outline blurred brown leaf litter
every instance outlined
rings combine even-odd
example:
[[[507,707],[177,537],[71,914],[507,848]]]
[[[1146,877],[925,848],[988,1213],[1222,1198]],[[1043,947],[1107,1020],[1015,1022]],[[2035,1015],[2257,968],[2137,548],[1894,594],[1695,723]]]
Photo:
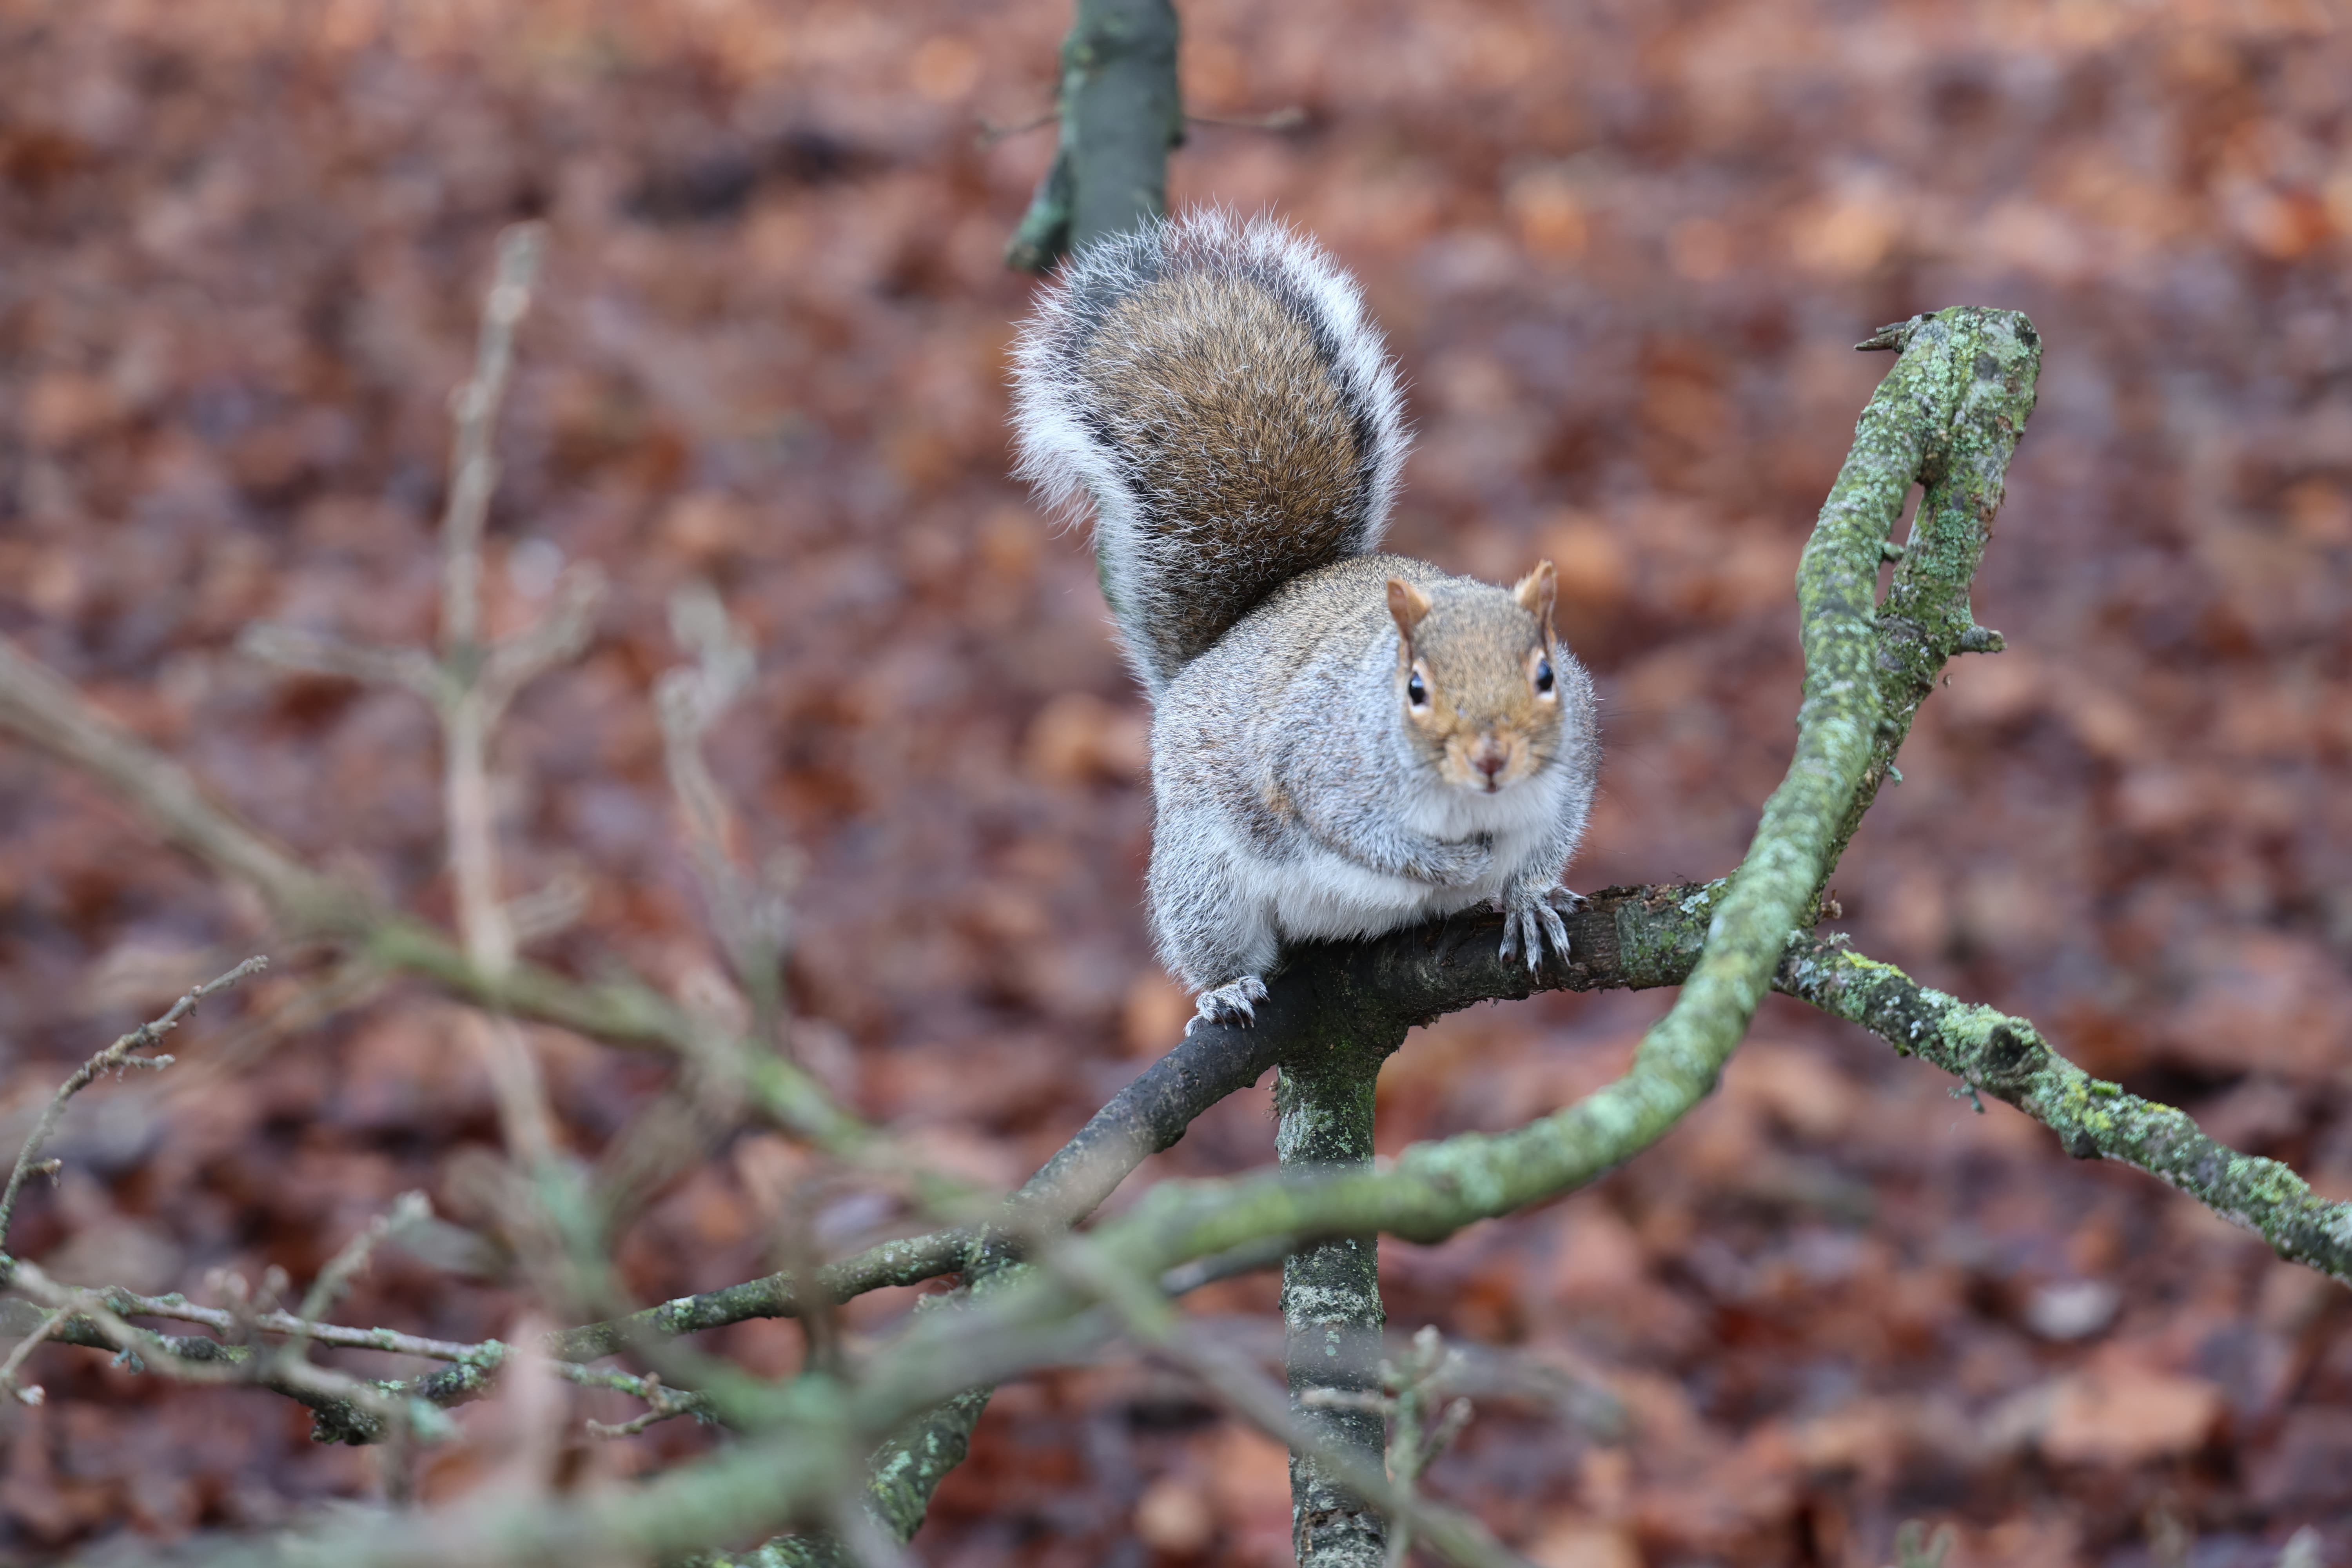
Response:
[[[677,658],[664,608],[677,585],[709,580],[760,651],[760,676],[709,743],[753,857],[800,857],[792,975],[803,1051],[856,1102],[980,1180],[1016,1181],[1171,1037],[1182,1011],[1150,956],[1138,902],[1149,827],[1140,726],[1079,540],[1053,534],[1004,477],[1003,353],[1031,287],[998,262],[1052,137],[978,138],[1047,105],[1061,6],[538,0],[513,5],[11,0],[0,16],[0,627],[299,851],[446,919],[432,720],[403,695],[264,670],[232,645],[260,616],[390,643],[430,635],[447,416],[499,228],[543,216],[551,247],[502,426],[488,613],[494,631],[531,617],[567,562],[600,563],[615,584],[588,658],[525,693],[497,759],[512,884],[583,879],[586,914],[536,955],[586,973],[609,952],[690,994],[710,948],[666,790],[650,687]],[[1963,661],[1927,709],[1836,889],[1857,943],[1955,993],[2037,1018],[2074,1058],[2352,1197],[2352,31],[2315,4],[1673,5],[1190,0],[1183,76],[1199,114],[1306,110],[1290,132],[1197,125],[1173,165],[1174,199],[1285,212],[1358,270],[1407,374],[1419,437],[1393,536],[1399,549],[1496,579],[1557,560],[1565,634],[1601,678],[1610,759],[1579,886],[1716,874],[1732,865],[1786,756],[1798,679],[1790,570],[1882,362],[1849,352],[1877,323],[1961,301],[2029,310],[2050,347],[1977,603],[2012,651]],[[1955,1525],[1951,1564],[2268,1564],[2298,1525],[2352,1555],[2352,1316],[2337,1290],[2135,1173],[2068,1162],[2045,1132],[1798,1008],[1773,1005],[1702,1113],[1600,1188],[1429,1249],[1385,1248],[1392,1326],[1512,1349],[1605,1384],[1632,1423],[1617,1443],[1494,1401],[1428,1479],[1552,1567],[1886,1563],[1904,1519]],[[84,1097],[15,1234],[55,1275],[192,1289],[212,1270],[310,1272],[401,1191],[422,1187],[459,1223],[499,1124],[491,1087],[436,1001],[407,986],[281,1038],[246,1028],[318,978],[291,955],[178,1046],[181,1068]],[[934,1564],[1277,1563],[1289,1551],[1280,1458],[1161,1371],[1117,1363],[1004,1390],[916,1546]],[[71,776],[13,746],[0,752],[0,1028],[14,1127],[77,1060],[254,938],[258,916]],[[270,1523],[373,1482],[363,1455],[310,1446],[302,1414],[258,1393],[169,1388],[52,1346],[33,1363],[50,1402],[0,1416],[0,1552],[29,1563],[95,1542]],[[1662,999],[1617,995],[1478,1010],[1417,1036],[1382,1080],[1381,1145],[1532,1116],[1611,1075]],[[653,1300],[749,1277],[804,1176],[788,1145],[746,1133],[654,1196],[621,1249],[629,1288]],[[518,1302],[498,1272],[386,1249],[344,1313],[451,1339],[511,1333]],[[546,1031],[539,1045],[565,1139],[593,1156],[659,1086],[659,1068]],[[1206,1174],[1271,1156],[1263,1089],[1211,1116],[1152,1170]],[[574,1487],[654,1468],[709,1440],[681,1422],[575,1456]],[[446,1497],[496,1468],[495,1405],[423,1478]],[[710,1346],[772,1374],[796,1364],[797,1330],[751,1322]],[[1201,1291],[1201,1312],[1270,1310],[1263,1276]],[[866,1334],[907,1310],[894,1290],[845,1314]]]

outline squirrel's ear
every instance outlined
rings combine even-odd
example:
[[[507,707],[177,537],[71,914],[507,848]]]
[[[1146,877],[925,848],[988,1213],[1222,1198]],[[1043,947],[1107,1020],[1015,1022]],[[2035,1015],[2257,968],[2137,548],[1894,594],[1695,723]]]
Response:
[[[1515,585],[1513,595],[1517,603],[1537,619],[1549,637],[1551,632],[1553,609],[1556,592],[1556,575],[1553,563],[1546,558]]]
[[[1409,645],[1415,627],[1431,609],[1431,601],[1425,594],[1403,579],[1391,577],[1387,584],[1387,600],[1389,608],[1402,636]]]

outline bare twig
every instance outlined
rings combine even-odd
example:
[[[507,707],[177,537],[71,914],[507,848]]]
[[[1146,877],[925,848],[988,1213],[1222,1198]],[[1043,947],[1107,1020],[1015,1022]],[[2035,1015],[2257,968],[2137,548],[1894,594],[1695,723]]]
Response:
[[[544,226],[531,222],[511,226],[499,238],[496,277],[483,310],[474,374],[451,397],[455,428],[447,502],[441,529],[444,572],[441,635],[442,700],[437,706],[444,734],[444,805],[459,934],[473,963],[496,979],[513,967],[516,940],[499,895],[493,795],[487,765],[490,733],[508,700],[527,679],[583,647],[602,582],[593,573],[574,575],[540,626],[495,648],[483,649],[480,605],[483,530],[499,474],[492,437],[512,361],[515,331],[528,308],[544,243]]]
[[[499,895],[493,799],[488,771],[488,718],[478,689],[444,714],[445,772],[444,805],[449,843],[447,859],[455,889],[459,933],[469,960],[495,983],[512,968],[516,954],[513,931]]]
[[[105,784],[168,839],[227,875],[257,889],[282,922],[298,931],[348,931],[366,919],[363,895],[309,868],[215,798],[180,764],[132,736],[55,673],[0,639],[0,725]]]
[[[537,1056],[513,1019],[500,1013],[467,1014],[470,1039],[489,1077],[506,1146],[518,1164],[530,1171],[544,1170],[555,1159],[559,1146],[555,1121]]]
[[[1457,1438],[1475,1415],[1469,1399],[1454,1397],[1433,1415],[1430,1407],[1459,1364],[1460,1356],[1444,1346],[1434,1326],[1419,1330],[1402,1361],[1381,1363],[1381,1390],[1308,1387],[1296,1401],[1307,1408],[1347,1411],[1376,1416],[1388,1424],[1389,1437],[1385,1452],[1386,1474],[1402,1497],[1412,1498],[1418,1479],[1433,1460]],[[1412,1551],[1411,1525],[1405,1519],[1391,1517],[1383,1559],[1386,1568],[1404,1568]]]
[[[563,1363],[553,1363],[552,1368],[558,1375],[583,1386],[612,1389],[642,1400],[650,1407],[645,1414],[624,1423],[610,1424],[591,1420],[584,1424],[589,1434],[604,1439],[637,1436],[656,1424],[684,1415],[706,1421],[717,1418],[709,1399],[697,1392],[669,1387],[656,1374],[635,1375],[611,1370],[584,1368]]]
[[[276,622],[254,622],[244,628],[237,640],[238,650],[261,661],[296,671],[333,676],[366,683],[402,687],[438,705],[447,700],[444,672],[426,652],[414,647],[376,647]]]
[[[304,1362],[256,1354],[247,1347],[203,1338],[170,1338],[131,1324],[104,1302],[102,1292],[59,1284],[29,1261],[15,1260],[8,1284],[61,1318],[47,1331],[52,1339],[113,1350],[134,1370],[151,1371],[179,1382],[252,1385],[283,1394],[320,1412],[338,1408],[356,1413],[373,1427],[373,1436],[404,1426],[434,1434],[446,1429],[446,1417],[420,1400],[396,1396],[362,1380]]]
[[[87,1287],[87,1294],[98,1306],[121,1318],[153,1318],[204,1325],[229,1337],[241,1332],[284,1336],[301,1334],[315,1343],[346,1349],[362,1349],[459,1363],[497,1363],[505,1350],[499,1341],[467,1342],[445,1341],[385,1330],[307,1321],[283,1310],[240,1314],[226,1309],[198,1305],[175,1293],[154,1298],[112,1287]],[[83,1343],[86,1336],[71,1323],[57,1336],[64,1342]]]
[[[34,1168],[67,1103],[103,1074],[132,1068],[160,1068],[170,1064],[170,1057],[142,1058],[133,1054],[151,1047],[179,1025],[201,1000],[267,967],[267,957],[256,956],[182,995],[163,1015],[131,1031],[91,1058],[61,1085],[25,1142],[0,1197],[0,1248],[5,1248],[7,1230],[22,1184]],[[0,1249],[0,1283],[6,1283],[11,1264]]]
[[[483,313],[473,374],[451,397],[456,434],[450,467],[449,492],[442,527],[444,565],[443,636],[446,649],[470,650],[480,643],[479,588],[481,570],[480,540],[498,472],[491,436],[511,365],[515,333],[530,303],[531,289],[544,249],[545,226],[535,222],[511,226],[499,237],[495,279]]]
[[[320,1270],[295,1315],[299,1325],[284,1349],[286,1356],[299,1359],[316,1329],[317,1321],[345,1292],[382,1241],[431,1216],[431,1203],[422,1192],[411,1191],[397,1198],[389,1211],[370,1222]]]
[[[974,143],[984,152],[1002,142],[1055,123],[1058,112],[1050,110],[1021,121],[1000,125],[982,117],[978,121],[978,132]]]
[[[737,635],[716,594],[699,583],[680,590],[671,600],[672,633],[696,661],[665,674],[656,692],[668,777],[714,930],[752,1006],[754,1037],[783,1048],[782,961],[790,935],[790,909],[784,888],[744,876],[733,847],[734,818],[704,758],[702,745],[710,728],[750,682],[756,666],[751,649]]]
[[[17,1344],[0,1366],[0,1387],[25,1405],[38,1405],[45,1402],[45,1392],[40,1385],[21,1384],[18,1375],[26,1360],[40,1344],[48,1341],[78,1310],[79,1302],[69,1300],[56,1307]]]
[[[593,636],[595,617],[608,588],[604,572],[593,563],[583,563],[567,570],[557,584],[552,602],[541,618],[510,637],[492,644],[482,662],[478,682],[486,697],[486,714],[493,723],[514,695],[540,676],[570,661],[585,650]]]
[[[1474,1415],[1469,1400],[1454,1397],[1432,1417],[1431,1404],[1443,1394],[1440,1384],[1457,1359],[1447,1350],[1433,1325],[1417,1331],[1412,1352],[1402,1363],[1382,1363],[1382,1384],[1391,1399],[1387,1465],[1391,1483],[1406,1496],[1412,1496],[1416,1483],[1432,1460],[1457,1437]],[[1411,1525],[1406,1520],[1391,1519],[1386,1568],[1403,1568],[1411,1552]]]
[[[1285,132],[1300,128],[1307,123],[1308,116],[1303,106],[1291,105],[1258,115],[1224,117],[1189,113],[1184,116],[1186,123],[1224,128],[1274,132]]]

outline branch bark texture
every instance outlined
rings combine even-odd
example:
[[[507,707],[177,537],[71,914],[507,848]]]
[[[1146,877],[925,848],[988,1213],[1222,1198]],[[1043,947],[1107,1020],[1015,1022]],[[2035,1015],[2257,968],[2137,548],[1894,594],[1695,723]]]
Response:
[[[1907,350],[1921,333],[1946,335],[1949,345],[1934,368],[1945,384],[1917,388],[1919,427],[1932,437],[1920,464],[1922,496],[1885,600],[1875,613],[1876,671],[1881,713],[1867,767],[1836,832],[1830,858],[1833,867],[1875,798],[1916,715],[1949,658],[1960,652],[1997,653],[2004,647],[1999,633],[1975,624],[1969,592],[2003,495],[2006,468],[2037,399],[2041,341],[2030,320],[2015,312],[1952,310],[1890,325],[1860,347]]]
[[[1165,215],[1168,153],[1182,140],[1183,120],[1177,72],[1179,22],[1171,0],[1077,0],[1076,18],[1061,49],[1057,112],[1060,129],[1055,155],[1007,250],[1007,265],[1017,270],[1043,274],[1064,257],[1101,238]]]
[[[1285,1359],[1293,1420],[1319,1444],[1377,1471],[1385,1453],[1384,1423],[1377,1409],[1359,1404],[1317,1404],[1317,1390],[1359,1399],[1378,1394],[1384,1310],[1379,1284],[1377,1233],[1333,1237],[1292,1253],[1284,1262],[1281,1301],[1286,1331]],[[1284,1063],[1276,1090],[1277,1152],[1283,1170],[1307,1173],[1370,1168],[1373,1156],[1375,1087],[1381,1064],[1402,1041],[1402,1030],[1380,1030],[1334,1047],[1294,1054]],[[1302,1568],[1380,1568],[1386,1559],[1387,1521],[1358,1494],[1340,1484],[1325,1455],[1294,1445],[1291,1459],[1295,1548]]]

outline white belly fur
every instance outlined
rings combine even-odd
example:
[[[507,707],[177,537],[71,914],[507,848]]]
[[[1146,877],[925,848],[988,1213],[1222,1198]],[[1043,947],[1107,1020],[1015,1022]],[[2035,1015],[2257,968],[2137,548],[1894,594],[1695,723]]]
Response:
[[[1313,845],[1283,862],[1266,859],[1230,832],[1225,847],[1236,874],[1236,897],[1266,910],[1284,940],[1339,940],[1376,935],[1493,900],[1515,879],[1554,825],[1564,779],[1556,771],[1491,797],[1449,787],[1428,791],[1408,807],[1405,817],[1412,829],[1451,843],[1479,834],[1492,835],[1496,852],[1490,871],[1475,884],[1445,888],[1376,871]]]

